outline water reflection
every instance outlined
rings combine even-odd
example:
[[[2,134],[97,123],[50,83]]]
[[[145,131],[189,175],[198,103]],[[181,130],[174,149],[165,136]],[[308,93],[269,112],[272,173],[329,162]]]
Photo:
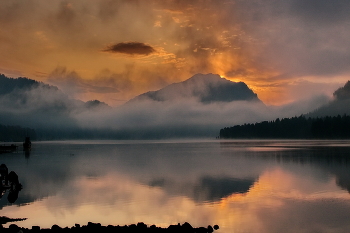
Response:
[[[18,175],[13,171],[8,172],[8,168],[5,164],[1,164],[0,167],[0,200],[8,191],[7,199],[9,203],[14,203],[18,198],[19,191],[22,189],[22,185],[19,182]]]
[[[31,150],[27,149],[26,149],[24,150],[23,150],[25,157],[25,158],[29,159]]]
[[[134,141],[130,142],[62,142],[39,143],[33,146],[30,157],[3,156],[2,160],[10,167],[17,171],[24,188],[16,202],[17,206],[8,206],[0,202],[2,214],[13,218],[29,217],[18,225],[26,227],[37,225],[48,227],[54,224],[62,226],[71,226],[76,223],[85,224],[89,221],[100,222],[104,225],[113,224],[129,224],[141,221],[150,224],[165,226],[179,222],[189,222],[195,226],[219,224],[222,232],[344,232],[350,227],[347,220],[350,216],[350,196],[349,141],[200,141],[196,142],[154,141],[145,142]]]
[[[165,191],[171,195],[179,195],[186,196],[198,203],[205,203],[218,202],[224,198],[236,193],[247,193],[253,185],[256,180],[252,179],[241,179],[226,177],[214,177],[206,176],[199,178],[198,182],[192,183],[176,183],[176,181],[161,179],[156,179],[149,182],[149,185],[153,187],[161,187]]]

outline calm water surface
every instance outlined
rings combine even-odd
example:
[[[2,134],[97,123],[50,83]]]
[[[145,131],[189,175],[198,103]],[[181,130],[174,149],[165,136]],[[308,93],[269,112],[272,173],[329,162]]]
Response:
[[[30,155],[22,152],[7,154],[0,154],[0,163],[5,163],[9,169],[16,172],[23,187],[16,202],[12,204],[8,203],[6,192],[0,201],[0,216],[29,219],[15,224],[24,227],[39,225],[47,229],[54,224],[72,227],[75,223],[86,224],[90,221],[104,224],[122,225],[136,223],[141,221],[149,225],[154,224],[164,227],[173,224],[189,222],[194,226],[220,225],[220,232],[279,232],[350,232],[350,141],[312,141],[236,140],[232,141],[212,140],[207,141],[199,140],[177,141],[82,141],[34,142]]]

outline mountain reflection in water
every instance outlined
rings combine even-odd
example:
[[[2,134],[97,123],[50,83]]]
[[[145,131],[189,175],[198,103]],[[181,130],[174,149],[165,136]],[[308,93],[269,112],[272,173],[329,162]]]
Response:
[[[155,187],[160,187],[167,192],[172,195],[181,195],[186,196],[190,198],[199,203],[204,202],[217,202],[226,197],[232,194],[237,193],[247,193],[254,183],[256,181],[253,179],[240,179],[225,177],[218,178],[212,177],[202,177],[195,183],[178,183],[168,180],[160,179],[151,181],[148,185]]]
[[[1,215],[13,218],[29,218],[17,225],[28,227],[35,225],[50,227],[54,224],[62,226],[71,226],[76,223],[85,224],[89,221],[99,222],[103,225],[124,225],[142,221],[148,224],[166,226],[180,222],[189,222],[195,226],[218,224],[221,232],[346,232],[350,227],[349,219],[350,215],[350,141],[276,141],[270,140],[202,141],[88,141],[48,142],[34,143],[30,156],[22,154],[1,155],[2,163],[16,170],[23,186],[16,203],[11,205],[0,199]]]

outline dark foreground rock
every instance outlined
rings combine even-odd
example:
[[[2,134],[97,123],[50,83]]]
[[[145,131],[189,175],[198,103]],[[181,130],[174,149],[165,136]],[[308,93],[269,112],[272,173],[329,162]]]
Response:
[[[5,217],[7,216],[0,216],[0,230],[1,228],[1,224],[5,224],[11,222],[19,221],[23,221],[27,219],[25,218],[14,218],[16,219]]]
[[[29,232],[36,233],[42,232],[43,233],[48,232],[57,233],[55,232],[61,233],[72,232],[76,233],[83,232],[114,233],[162,233],[211,233],[215,230],[219,229],[218,225],[203,227],[194,228],[190,224],[186,222],[183,224],[171,225],[167,228],[161,228],[154,225],[148,226],[141,222],[137,224],[134,224],[122,226],[114,226],[110,225],[106,226],[103,226],[99,223],[94,223],[90,222],[86,225],[80,226],[79,224],[75,224],[75,226],[62,228],[58,225],[54,225],[50,228],[45,228],[41,229],[40,226],[32,226],[32,229],[18,227],[16,224],[11,224],[7,229],[0,224],[0,232],[23,233]]]

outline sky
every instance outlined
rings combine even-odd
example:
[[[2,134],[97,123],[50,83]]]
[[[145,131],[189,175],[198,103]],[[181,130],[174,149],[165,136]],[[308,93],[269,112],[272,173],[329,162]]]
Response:
[[[214,73],[233,81],[244,81],[266,105],[283,105],[321,95],[330,95],[349,79],[350,69],[350,1],[346,0],[193,0],[55,0],[5,0],[0,2],[0,72],[10,77],[26,77],[57,86],[72,97],[85,101],[98,99],[112,106],[117,106],[142,93],[160,89],[172,83],[183,81],[198,73]]]

